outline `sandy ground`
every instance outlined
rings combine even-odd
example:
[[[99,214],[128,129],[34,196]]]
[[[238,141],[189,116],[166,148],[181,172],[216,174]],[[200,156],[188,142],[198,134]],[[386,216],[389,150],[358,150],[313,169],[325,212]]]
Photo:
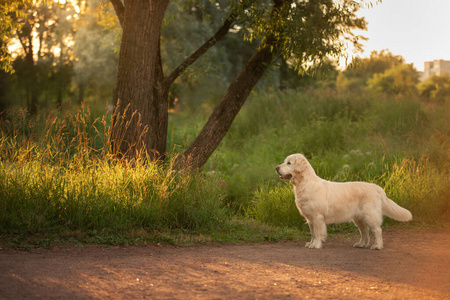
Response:
[[[198,246],[189,247],[153,246],[108,248],[97,246],[63,249],[36,249],[29,251],[0,250],[0,299],[248,299],[450,299],[450,231],[439,229],[389,229],[384,231],[385,249],[380,251],[352,248],[358,238],[342,236],[330,238],[325,244],[323,249],[305,249],[303,241],[244,245]]]

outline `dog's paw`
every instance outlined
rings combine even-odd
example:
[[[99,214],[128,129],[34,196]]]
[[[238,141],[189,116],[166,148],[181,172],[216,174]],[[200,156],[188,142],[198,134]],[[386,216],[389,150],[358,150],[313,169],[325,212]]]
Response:
[[[322,244],[320,243],[312,243],[306,248],[315,249],[320,249],[322,248]]]
[[[371,250],[380,250],[384,247],[382,245],[378,245],[374,244],[373,246],[372,244]]]
[[[353,246],[353,247],[358,248],[368,248],[368,245],[361,243],[357,242],[359,243],[355,243]]]

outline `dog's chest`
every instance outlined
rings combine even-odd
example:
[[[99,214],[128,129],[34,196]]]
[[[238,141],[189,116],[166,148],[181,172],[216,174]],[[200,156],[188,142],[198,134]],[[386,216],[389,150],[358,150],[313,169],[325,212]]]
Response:
[[[299,211],[304,217],[308,218],[314,212],[316,208],[314,207],[316,206],[312,199],[313,199],[314,190],[311,186],[305,185],[298,185],[294,187],[295,202]]]
[[[306,186],[296,186],[298,187],[294,187],[294,189],[295,201],[298,208],[301,209],[306,206],[309,201],[309,195],[308,190],[304,187]]]
[[[295,196],[296,202],[299,201],[307,200],[308,196],[308,190],[306,186],[307,185],[295,185],[293,189],[293,191]]]

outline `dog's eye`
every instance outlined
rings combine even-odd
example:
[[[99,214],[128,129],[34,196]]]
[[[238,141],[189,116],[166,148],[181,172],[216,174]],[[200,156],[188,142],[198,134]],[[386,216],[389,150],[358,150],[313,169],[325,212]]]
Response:
[[[287,165],[291,165],[291,162],[287,162]]]

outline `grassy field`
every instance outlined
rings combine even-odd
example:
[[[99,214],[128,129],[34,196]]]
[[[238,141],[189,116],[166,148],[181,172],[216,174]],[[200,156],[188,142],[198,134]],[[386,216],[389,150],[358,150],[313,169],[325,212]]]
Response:
[[[450,103],[424,103],[411,96],[397,97],[374,94],[337,93],[333,90],[323,91],[311,90],[306,92],[264,93],[254,94],[246,104],[219,148],[211,159],[205,172],[213,172],[226,182],[227,192],[227,204],[240,214],[273,226],[289,226],[305,228],[304,222],[296,211],[290,184],[279,180],[274,169],[289,154],[300,152],[307,156],[320,177],[335,181],[365,181],[377,183],[384,188],[392,199],[411,210],[416,223],[440,223],[449,217],[450,203]],[[172,128],[181,134],[172,139],[173,148],[186,144],[185,140],[194,137],[201,128],[202,122],[194,122],[191,116],[174,115]],[[184,124],[191,124],[182,130]]]
[[[444,224],[450,215],[450,103],[429,104],[410,97],[391,97],[369,94],[357,94],[312,90],[304,92],[256,92],[247,102],[228,134],[203,171],[199,173],[178,173],[171,170],[169,160],[165,166],[153,164],[145,155],[131,165],[111,158],[108,141],[109,115],[92,116],[88,108],[81,107],[77,112],[64,114],[48,112],[32,120],[22,111],[3,112],[0,136],[0,233],[4,244],[19,247],[48,246],[56,242],[121,244],[162,243],[180,244],[298,239],[308,234],[304,222],[297,212],[290,185],[278,179],[273,168],[289,154],[300,152],[307,156],[319,176],[336,181],[360,180],[374,182],[385,188],[389,197],[413,212],[414,224]],[[172,113],[168,148],[173,156],[192,141],[206,120],[206,113],[199,111],[190,114]],[[347,226],[334,226],[331,230],[346,230]]]

